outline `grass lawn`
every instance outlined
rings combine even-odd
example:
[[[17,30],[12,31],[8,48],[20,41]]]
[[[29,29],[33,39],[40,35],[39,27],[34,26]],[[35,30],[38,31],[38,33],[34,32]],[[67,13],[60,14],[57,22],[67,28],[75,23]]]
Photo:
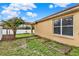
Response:
[[[37,37],[30,34],[19,34],[15,36],[19,38],[20,37],[21,39],[17,39],[12,41],[4,41],[0,42],[0,55],[13,56],[13,55],[18,56],[63,56],[65,55],[59,52],[54,49],[47,47],[50,45],[54,47],[59,48],[64,47],[64,45],[62,45],[53,41],[47,40],[46,40],[42,38]],[[72,51],[67,55],[71,56],[69,55],[73,56],[74,54],[74,56],[78,55],[79,57],[79,48],[73,47]],[[21,37],[26,37],[26,38],[21,38]],[[32,37],[27,37],[29,36],[30,36]]]
[[[32,36],[31,34],[27,34],[23,33],[25,34],[18,34],[17,33],[16,38],[22,38]]]

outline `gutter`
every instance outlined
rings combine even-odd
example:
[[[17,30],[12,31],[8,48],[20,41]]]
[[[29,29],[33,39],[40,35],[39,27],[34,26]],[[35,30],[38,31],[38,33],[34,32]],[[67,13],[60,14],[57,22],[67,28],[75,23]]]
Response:
[[[73,7],[69,8],[68,8],[62,11],[56,13],[47,17],[43,18],[40,20],[34,22],[34,24],[38,24],[37,23],[45,21],[59,16],[70,13],[77,11],[79,11],[79,4]]]

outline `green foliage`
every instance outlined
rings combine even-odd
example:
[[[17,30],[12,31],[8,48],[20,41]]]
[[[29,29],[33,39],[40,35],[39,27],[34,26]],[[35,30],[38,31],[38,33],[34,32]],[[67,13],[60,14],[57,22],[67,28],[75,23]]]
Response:
[[[4,21],[2,21],[5,28],[7,28],[12,29],[14,37],[14,40],[16,35],[16,31],[22,23],[23,25],[24,23],[24,21],[20,18],[15,17],[6,21],[2,20]]]
[[[31,27],[30,26],[26,26],[25,30],[26,29],[31,29]]]
[[[20,18],[15,17],[15,18],[10,19],[6,21],[3,20],[2,22],[3,22],[4,27],[8,28],[13,29],[13,30],[18,28],[21,24],[24,24],[24,21]]]
[[[72,51],[68,54],[71,56],[79,56],[79,47],[73,47]]]

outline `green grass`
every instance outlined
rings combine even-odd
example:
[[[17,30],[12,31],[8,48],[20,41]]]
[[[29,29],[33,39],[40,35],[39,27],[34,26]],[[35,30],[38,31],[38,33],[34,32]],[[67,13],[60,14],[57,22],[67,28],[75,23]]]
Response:
[[[71,56],[79,56],[79,47],[73,47],[73,50],[68,54]]]
[[[51,50],[49,50],[48,46],[47,46],[38,39],[33,39],[29,41],[27,41],[28,48],[31,49],[37,53],[39,53],[36,55],[40,54],[38,55],[49,56],[53,56],[54,55],[55,56],[60,55],[58,56],[62,55],[64,55],[60,53],[53,49]]]
[[[32,36],[32,34],[28,34],[24,33],[25,34],[18,34],[17,33],[16,38],[23,38],[27,37]]]
[[[5,56],[3,55],[10,56],[63,56],[65,55],[57,51],[52,48],[47,47],[50,45],[56,48],[60,48],[65,46],[64,45],[57,43],[53,41],[47,40],[46,39],[37,37],[30,34],[19,34],[15,36],[22,39],[18,39],[11,41],[4,41],[0,42],[0,55]],[[72,51],[67,55],[71,56],[79,56],[79,48],[75,47],[73,47]],[[26,45],[26,47],[24,48],[18,48],[19,46],[23,46],[21,45]],[[24,37],[28,37],[29,38],[24,38]],[[18,49],[15,49],[16,48]]]

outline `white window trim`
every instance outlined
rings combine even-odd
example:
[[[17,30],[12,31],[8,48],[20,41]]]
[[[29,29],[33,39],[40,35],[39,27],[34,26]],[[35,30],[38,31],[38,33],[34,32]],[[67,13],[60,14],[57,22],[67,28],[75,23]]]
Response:
[[[61,17],[60,24],[60,35],[62,35],[62,19]]]
[[[60,34],[58,34],[56,35],[63,36],[68,36],[69,38],[69,35],[63,35],[62,32],[62,28],[65,27],[73,27],[73,25],[62,25],[62,22],[63,18],[60,18],[60,26],[54,26],[54,29],[56,27],[60,27]],[[70,37],[74,37],[72,36],[74,35],[70,36]],[[56,34],[55,32],[54,34]]]

